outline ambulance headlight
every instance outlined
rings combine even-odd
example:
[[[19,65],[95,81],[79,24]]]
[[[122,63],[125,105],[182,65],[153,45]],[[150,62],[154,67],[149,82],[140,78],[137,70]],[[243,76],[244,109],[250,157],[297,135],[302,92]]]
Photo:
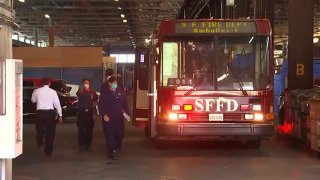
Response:
[[[245,120],[253,120],[254,116],[253,114],[245,114]]]
[[[263,121],[264,117],[265,116],[261,113],[255,113],[254,116],[254,120],[257,121]]]
[[[174,113],[169,113],[168,117],[169,121],[177,121],[178,119],[178,114]]]

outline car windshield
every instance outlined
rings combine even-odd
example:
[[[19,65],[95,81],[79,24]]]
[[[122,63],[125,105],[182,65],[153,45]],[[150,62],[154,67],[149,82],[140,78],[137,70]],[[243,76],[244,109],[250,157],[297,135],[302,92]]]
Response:
[[[166,86],[170,85],[170,79],[181,78],[192,79],[193,84],[200,84],[198,89],[207,90],[249,90],[266,89],[270,87],[269,56],[269,38],[266,36],[215,36],[213,37],[189,37],[169,38],[163,43],[162,66],[162,86]]]

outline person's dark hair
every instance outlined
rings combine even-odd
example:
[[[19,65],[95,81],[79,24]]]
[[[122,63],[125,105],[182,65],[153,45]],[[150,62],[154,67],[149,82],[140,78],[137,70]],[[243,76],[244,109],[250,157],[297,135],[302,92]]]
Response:
[[[49,85],[51,81],[50,78],[43,78],[42,81],[42,85]]]
[[[105,76],[112,76],[114,74],[114,70],[112,69],[106,69],[105,72]]]
[[[107,81],[108,83],[112,83],[116,81],[117,79],[113,76],[111,76]]]
[[[85,81],[89,81],[90,83],[90,80],[88,79],[83,79],[82,82],[83,84]]]

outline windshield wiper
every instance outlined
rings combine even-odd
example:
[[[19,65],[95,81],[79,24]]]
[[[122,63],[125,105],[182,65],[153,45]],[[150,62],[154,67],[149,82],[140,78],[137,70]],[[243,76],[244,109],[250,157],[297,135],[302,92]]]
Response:
[[[241,78],[239,76],[235,76],[232,70],[230,68],[230,74],[236,79],[238,84],[239,84],[239,87],[242,92],[244,96],[248,96],[248,95],[247,91],[243,89],[243,86]]]
[[[243,85],[241,81],[238,81],[239,87],[242,92],[244,96],[248,96],[248,95],[247,91],[243,89]]]
[[[190,96],[192,92],[193,92],[202,84],[205,79],[207,79],[208,75],[209,74],[205,74],[203,78],[194,86],[193,87],[193,88],[187,91],[184,95],[186,96]]]

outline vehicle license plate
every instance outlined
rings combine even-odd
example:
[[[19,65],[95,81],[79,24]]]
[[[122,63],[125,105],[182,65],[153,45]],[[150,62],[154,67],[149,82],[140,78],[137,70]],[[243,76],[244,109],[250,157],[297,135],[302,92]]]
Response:
[[[209,114],[209,121],[223,121],[223,114]]]

